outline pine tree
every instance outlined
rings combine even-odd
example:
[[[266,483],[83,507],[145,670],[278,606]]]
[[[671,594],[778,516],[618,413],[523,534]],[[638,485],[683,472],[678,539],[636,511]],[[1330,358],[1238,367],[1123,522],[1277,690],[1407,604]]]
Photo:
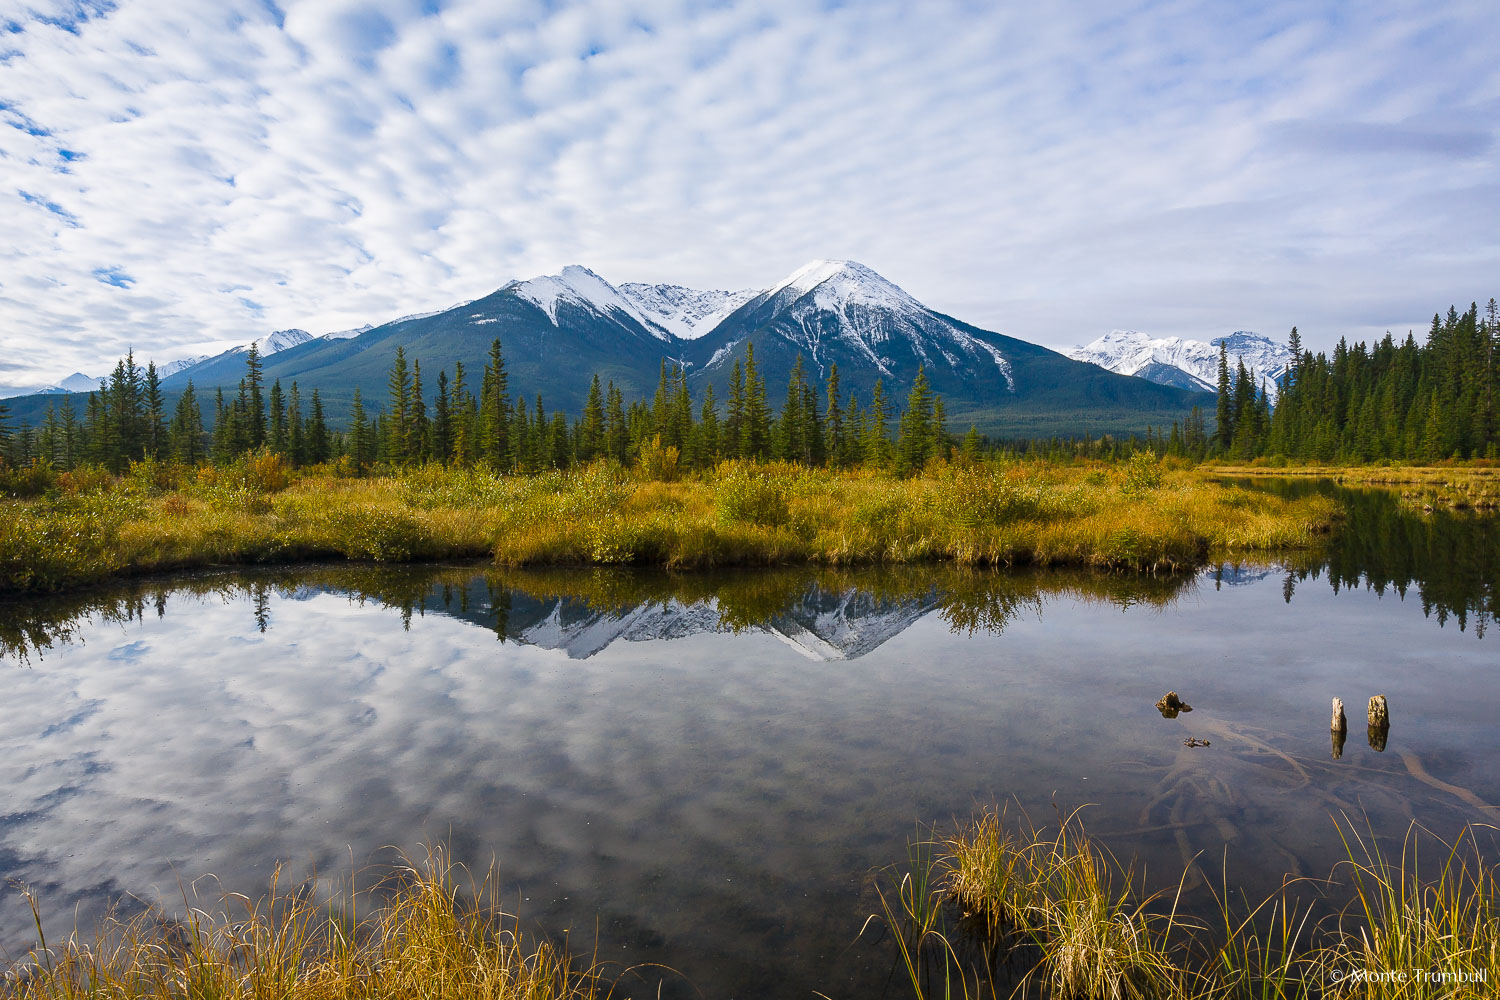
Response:
[[[250,448],[258,448],[266,444],[266,420],[262,390],[263,382],[261,356],[256,343],[252,341],[246,355],[245,398],[247,412],[244,421],[244,431]]]
[[[273,382],[269,392],[268,447],[273,452],[284,456],[289,453],[289,443],[286,424],[286,403],[279,379]]]
[[[774,438],[776,457],[788,461],[805,462],[807,449],[802,437],[808,423],[802,411],[804,398],[805,378],[802,355],[799,353],[789,374],[786,397],[780,416],[776,423]]]
[[[741,363],[737,358],[732,369],[729,382],[726,418],[723,430],[723,453],[726,458],[737,458],[740,454],[740,447],[744,432],[744,384]]]
[[[1221,340],[1219,346],[1219,355],[1217,389],[1216,440],[1220,451],[1227,451],[1233,442],[1234,430],[1230,378],[1226,344]]]
[[[844,421],[843,403],[840,394],[840,380],[837,364],[832,362],[827,382],[827,406],[825,420],[825,438],[828,464],[836,468],[844,466],[848,459],[848,449]]]
[[[427,416],[421,376],[420,359],[413,359],[413,378],[410,419],[406,432],[405,452],[409,461],[418,462],[425,460],[428,452],[429,421]]]
[[[203,436],[202,416],[197,401],[193,382],[189,380],[178,400],[168,434],[168,446],[172,456],[176,461],[190,465],[195,465],[204,459],[202,440]]]
[[[460,467],[467,466],[477,459],[476,444],[478,417],[478,406],[466,384],[466,372],[462,362],[455,362],[455,373],[451,391],[450,407],[453,425],[451,452],[452,461]]]
[[[524,454],[518,443],[511,440],[510,421],[510,398],[508,392],[508,377],[503,358],[500,339],[496,338],[492,342],[487,363],[482,376],[479,413],[479,421],[483,444],[480,454],[492,468],[503,471],[523,462]]]
[[[744,402],[743,407],[740,451],[741,457],[758,460],[768,457],[771,445],[770,411],[766,401],[766,389],[764,380],[759,374],[754,359],[753,344],[748,344],[744,372]]]
[[[604,408],[604,397],[598,374],[596,372],[592,379],[580,427],[578,458],[579,462],[588,463],[605,452],[606,422]]]
[[[313,464],[321,464],[330,460],[332,451],[330,436],[318,389],[314,388],[311,399],[311,415],[307,425],[306,439],[307,461]]]
[[[565,469],[571,466],[570,439],[566,416],[561,410],[554,411],[548,435],[549,449],[548,463],[552,468]]]
[[[701,406],[699,422],[695,428],[695,444],[692,457],[692,464],[700,468],[712,468],[719,458],[721,431],[712,382],[705,386],[704,400]]]
[[[347,453],[356,470],[360,470],[374,461],[373,449],[371,445],[371,428],[366,416],[359,387],[355,387],[350,412]]]
[[[889,466],[891,459],[891,446],[888,435],[889,404],[885,396],[882,380],[878,378],[873,388],[870,403],[865,412],[863,440],[863,455],[865,461],[876,468],[882,469]]]
[[[933,408],[933,430],[934,452],[937,457],[946,460],[949,456],[952,444],[947,428],[946,408],[941,395],[934,395]]]
[[[981,439],[976,426],[972,424],[963,440],[961,448],[961,458],[964,464],[972,466],[980,460],[982,447]]]
[[[387,457],[392,463],[403,464],[411,457],[408,451],[412,401],[412,389],[409,369],[403,346],[398,346],[387,379],[388,402],[386,412],[386,439],[384,443]]]
[[[79,429],[71,395],[63,395],[60,407],[61,438],[60,451],[61,462],[64,469],[73,469],[82,459],[82,450]]]
[[[434,398],[434,410],[431,425],[431,445],[428,458],[440,463],[446,463],[451,459],[453,448],[453,423],[451,410],[450,388],[445,370],[440,370],[438,378],[437,392]]]
[[[896,472],[905,476],[920,472],[933,453],[934,429],[934,401],[924,368],[920,366],[909,393],[906,409],[900,420],[896,450]]]
[[[297,382],[293,380],[288,396],[287,415],[288,457],[293,465],[299,467],[308,463],[306,444],[306,431],[301,412],[300,394]]]
[[[145,375],[145,420],[144,449],[147,456],[153,459],[161,457],[167,451],[166,432],[164,417],[164,401],[161,393],[160,380],[153,360],[148,363]]]
[[[628,462],[629,432],[623,407],[622,394],[612,381],[608,385],[606,396],[606,449],[610,457],[621,463]]]

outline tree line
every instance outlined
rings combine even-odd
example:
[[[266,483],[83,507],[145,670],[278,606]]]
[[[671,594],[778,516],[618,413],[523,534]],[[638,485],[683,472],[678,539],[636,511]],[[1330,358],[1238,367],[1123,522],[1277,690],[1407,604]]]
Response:
[[[1500,307],[1491,297],[1482,315],[1476,302],[1463,315],[1451,306],[1446,316],[1435,314],[1423,344],[1410,333],[1399,342],[1389,332],[1372,346],[1340,340],[1331,355],[1304,350],[1295,326],[1288,337],[1293,361],[1277,378],[1279,395],[1272,409],[1265,386],[1242,363],[1232,377],[1221,347],[1214,453],[1236,459],[1279,456],[1328,462],[1363,463],[1385,460],[1430,461],[1500,457],[1500,430],[1496,418],[1496,384],[1500,377]]]
[[[81,417],[68,396],[50,405],[40,426],[11,428],[0,403],[0,456],[16,467],[38,463],[62,470],[95,464],[119,472],[142,460],[227,463],[262,449],[298,467],[345,459],[355,470],[436,462],[458,466],[482,464],[506,472],[538,472],[606,458],[702,469],[727,459],[780,460],[840,468],[865,465],[910,474],[958,448],[977,455],[982,442],[974,427],[960,443],[949,434],[944,403],[919,367],[898,417],[881,379],[863,403],[842,388],[836,364],[820,386],[797,356],[779,412],[773,412],[752,344],[732,368],[722,409],[711,384],[695,399],[682,366],[662,363],[654,397],[625,402],[621,388],[594,375],[581,415],[547,409],[540,394],[513,393],[499,339],[491,345],[476,383],[462,361],[425,384],[421,362],[398,347],[387,374],[385,399],[371,406],[356,387],[346,428],[330,429],[316,388],[305,403],[297,383],[265,385],[260,355],[253,344],[247,352],[245,374],[232,394],[215,389],[211,430],[206,428],[198,392],[189,380],[167,419],[155,364],[140,368],[129,354],[88,398]]]

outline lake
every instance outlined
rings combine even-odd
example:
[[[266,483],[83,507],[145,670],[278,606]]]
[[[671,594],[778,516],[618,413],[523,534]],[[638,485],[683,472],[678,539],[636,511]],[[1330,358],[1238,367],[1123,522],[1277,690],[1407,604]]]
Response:
[[[1345,492],[1351,520],[1326,551],[1166,578],[924,569],[675,575],[626,571],[499,572],[487,567],[323,566],[152,579],[73,595],[0,603],[6,710],[0,720],[0,872],[41,895],[52,935],[95,920],[109,902],[134,898],[181,910],[182,884],[211,872],[223,889],[256,894],[277,864],[336,877],[439,840],[476,868],[496,860],[522,919],[598,959],[637,969],[621,995],[706,997],[904,996],[889,941],[864,922],[878,907],[871,872],[905,858],[907,841],[999,802],[1043,821],[1073,807],[1115,853],[1141,859],[1152,886],[1172,885],[1196,857],[1190,890],[1203,900],[1202,873],[1255,895],[1272,891],[1286,873],[1325,875],[1343,855],[1337,817],[1398,842],[1414,819],[1450,837],[1467,821],[1495,821],[1500,800],[1500,649],[1492,632],[1500,571],[1500,531],[1494,518],[1405,512],[1391,493]],[[18,890],[0,895],[0,943],[15,957],[35,935]],[[1367,698],[1386,694],[1393,722],[1383,749],[1368,744],[1362,718]],[[1327,727],[1332,696],[1350,706],[1350,737],[1336,759]],[[1195,710],[1166,720],[1153,705],[1170,688]],[[1335,490],[1329,483],[1286,482],[1258,488]]]

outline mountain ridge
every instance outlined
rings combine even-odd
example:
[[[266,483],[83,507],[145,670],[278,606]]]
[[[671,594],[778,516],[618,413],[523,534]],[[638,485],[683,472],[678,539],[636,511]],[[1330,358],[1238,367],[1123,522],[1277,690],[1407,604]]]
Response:
[[[1139,331],[1115,330],[1066,353],[1069,357],[1095,364],[1120,374],[1144,378],[1156,383],[1216,392],[1219,344],[1225,345],[1232,374],[1238,362],[1243,361],[1265,385],[1269,398],[1276,400],[1278,383],[1292,361],[1291,349],[1251,331],[1241,331],[1203,341],[1175,337],[1153,338]]]
[[[491,341],[501,339],[513,393],[544,397],[547,408],[580,414],[593,375],[615,383],[627,400],[650,398],[663,365],[682,365],[696,393],[711,385],[722,402],[736,361],[745,362],[751,342],[770,405],[776,408],[799,355],[825,406],[822,382],[837,363],[846,402],[852,394],[865,406],[879,379],[895,413],[920,368],[946,403],[951,424],[1011,435],[1126,433],[1166,424],[1206,401],[1198,394],[1115,373],[1071,359],[1042,346],[976,327],[929,308],[880,274],[853,260],[810,261],[761,291],[702,291],[669,284],[615,286],[584,266],[570,265],[557,274],[507,282],[487,295],[441,310],[319,338],[293,327],[261,338],[265,381],[298,382],[304,397],[319,388],[330,421],[342,421],[358,388],[370,408],[385,398],[386,376],[397,347],[423,366],[424,391],[431,393],[439,370],[450,372],[462,361],[474,391]],[[201,393],[218,388],[233,392],[244,372],[244,345],[171,373],[162,385],[175,395],[191,380]]]

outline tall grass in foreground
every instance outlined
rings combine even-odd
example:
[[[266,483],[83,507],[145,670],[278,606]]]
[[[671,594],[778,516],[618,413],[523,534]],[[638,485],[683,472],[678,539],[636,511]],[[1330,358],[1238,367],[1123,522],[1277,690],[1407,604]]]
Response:
[[[392,872],[390,894],[361,916],[353,902],[345,913],[319,898],[314,882],[283,891],[273,876],[270,893],[258,902],[230,894],[208,909],[189,904],[184,920],[172,920],[153,910],[129,920],[108,920],[90,941],[75,937],[50,948],[46,941],[7,972],[0,995],[18,1000],[198,1000],[318,1000],[338,998],[451,998],[461,1000],[601,1000],[613,992],[596,969],[580,969],[552,942],[528,937],[498,906],[493,872],[478,885],[461,885],[461,870],[439,849]]]
[[[803,564],[834,566],[946,562],[967,566],[1074,566],[1144,572],[1169,572],[1197,567],[1211,556],[1309,547],[1331,530],[1339,515],[1337,504],[1324,496],[1290,500],[1213,482],[1140,456],[1120,465],[1068,466],[1029,462],[938,465],[913,478],[772,464],[724,463],[694,479],[666,483],[609,463],[531,476],[500,475],[481,469],[414,468],[380,478],[294,477],[271,456],[251,456],[234,467],[190,469],[135,468],[123,478],[67,474],[58,489],[36,500],[0,501],[0,592],[58,590],[115,576],[213,565],[297,562],[330,557],[396,563],[486,556],[502,566],[631,564],[675,569]]]
[[[1450,845],[1413,826],[1397,859],[1385,855],[1372,835],[1341,823],[1348,858],[1331,874],[1332,889],[1353,894],[1343,910],[1315,921],[1311,904],[1296,897],[1309,880],[1289,879],[1280,893],[1259,904],[1239,909],[1226,894],[1218,899],[1220,920],[1213,924],[1179,915],[1180,891],[1146,895],[1135,872],[1087,836],[1074,814],[1050,832],[992,809],[936,844],[938,854],[925,877],[903,876],[897,891],[880,888],[884,919],[902,939],[898,960],[917,996],[1029,996],[1079,1000],[1304,1000],[1333,996],[1377,1000],[1460,1000],[1495,996],[1500,990],[1500,900],[1494,867],[1486,862],[1471,825]],[[964,967],[958,960],[963,937],[980,940],[981,960]],[[944,902],[956,905],[965,919],[948,931],[934,914]],[[1424,844],[1436,847],[1439,863],[1431,875],[1419,855]],[[918,901],[915,887],[929,883],[928,898]]]

